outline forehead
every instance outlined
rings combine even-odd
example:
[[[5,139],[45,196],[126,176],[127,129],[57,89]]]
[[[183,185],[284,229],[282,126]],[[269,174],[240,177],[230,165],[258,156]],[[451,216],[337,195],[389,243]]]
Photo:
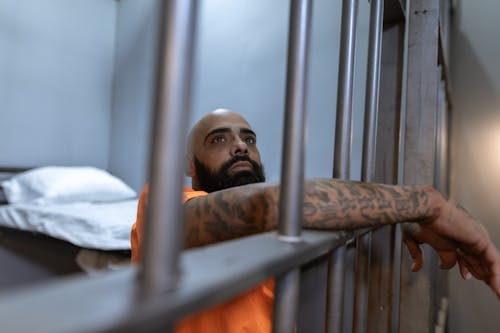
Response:
[[[252,129],[248,122],[241,116],[238,114],[231,113],[222,115],[218,114],[213,114],[206,118],[199,124],[200,126],[196,130],[196,136],[198,140],[204,140],[206,136],[215,131],[219,129],[225,129],[235,133],[239,133],[243,130],[250,130]]]

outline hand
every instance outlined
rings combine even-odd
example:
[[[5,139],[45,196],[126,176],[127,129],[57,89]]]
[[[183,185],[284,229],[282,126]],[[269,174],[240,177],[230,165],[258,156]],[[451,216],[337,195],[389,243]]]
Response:
[[[407,223],[403,224],[404,236],[403,240],[408,248],[413,261],[412,270],[417,272],[423,265],[424,261],[423,254],[420,248],[420,244],[427,243],[435,249],[441,261],[440,267],[444,269],[452,268],[458,261],[461,275],[465,279],[469,279],[473,276],[489,285],[500,300],[500,254],[491,241],[486,230],[483,225],[476,221],[462,208],[453,201],[446,202],[443,198],[440,208],[434,217],[420,223]]]

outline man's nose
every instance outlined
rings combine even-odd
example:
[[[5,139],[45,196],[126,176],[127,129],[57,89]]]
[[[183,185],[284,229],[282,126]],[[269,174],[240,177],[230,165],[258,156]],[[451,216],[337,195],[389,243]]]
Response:
[[[235,139],[233,144],[231,148],[231,153],[233,156],[236,155],[244,155],[248,154],[248,147],[246,143],[238,137],[238,138]]]

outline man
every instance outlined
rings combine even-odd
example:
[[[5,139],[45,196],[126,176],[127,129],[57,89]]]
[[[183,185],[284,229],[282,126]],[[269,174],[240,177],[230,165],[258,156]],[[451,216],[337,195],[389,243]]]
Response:
[[[447,201],[439,192],[428,186],[396,186],[324,179],[306,180],[304,195],[304,228],[337,230],[379,226],[385,224],[404,223],[404,240],[413,259],[412,271],[417,271],[423,266],[423,257],[419,245],[426,242],[435,249],[441,261],[440,268],[450,269],[458,262],[462,276],[467,279],[473,276],[487,283],[500,299],[500,256],[483,226],[475,221],[467,212],[451,200]],[[266,183],[255,135],[247,121],[240,114],[221,108],[205,116],[194,127],[189,136],[187,175],[192,178],[192,189],[185,188],[184,198],[186,213],[186,249],[275,229],[278,215],[279,185]],[[226,303],[185,319],[179,325],[177,332],[269,332],[271,328],[273,284],[272,280]],[[132,231],[132,261],[138,261],[140,257],[141,233],[147,202],[148,188],[141,192],[137,221]]]

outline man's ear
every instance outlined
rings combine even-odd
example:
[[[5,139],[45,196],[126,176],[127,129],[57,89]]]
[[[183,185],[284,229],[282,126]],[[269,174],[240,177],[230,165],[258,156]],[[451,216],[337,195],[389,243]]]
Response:
[[[186,166],[185,175],[192,178],[194,176],[195,172],[194,162],[194,158],[192,154],[187,154],[186,157]]]

